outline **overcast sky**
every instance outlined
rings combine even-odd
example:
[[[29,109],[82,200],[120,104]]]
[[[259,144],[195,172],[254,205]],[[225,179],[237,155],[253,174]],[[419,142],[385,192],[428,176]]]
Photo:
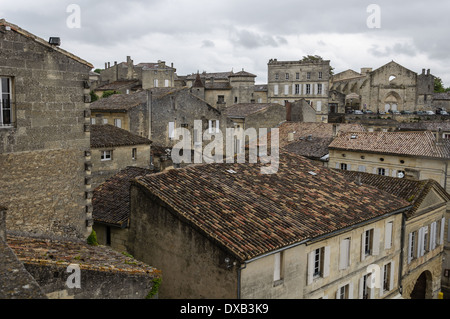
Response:
[[[97,68],[104,68],[105,62],[125,61],[128,54],[136,63],[163,60],[169,65],[173,62],[179,76],[201,71],[214,72],[246,70],[257,75],[256,83],[267,83],[267,63],[272,57],[281,60],[298,60],[307,55],[319,55],[330,61],[336,73],[351,69],[358,71],[363,67],[377,68],[393,60],[419,74],[423,68],[430,69],[432,74],[442,79],[445,87],[450,87],[450,0],[429,0],[391,1],[340,0],[307,1],[299,0],[225,0],[153,0],[149,1],[89,0],[0,0],[0,17],[44,39],[54,36],[61,38],[61,47],[92,63]],[[381,11],[368,10],[370,4],[376,4]],[[71,4],[78,5],[79,11],[68,10]]]

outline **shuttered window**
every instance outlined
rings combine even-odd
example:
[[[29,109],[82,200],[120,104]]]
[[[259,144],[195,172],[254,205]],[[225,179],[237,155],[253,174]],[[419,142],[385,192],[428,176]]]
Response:
[[[351,240],[350,238],[346,238],[341,241],[340,246],[340,250],[339,269],[342,270],[347,269],[350,265],[350,248]]]

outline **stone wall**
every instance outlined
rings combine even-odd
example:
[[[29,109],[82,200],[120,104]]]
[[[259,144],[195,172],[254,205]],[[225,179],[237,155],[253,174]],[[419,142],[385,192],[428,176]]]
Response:
[[[163,203],[152,200],[148,192],[133,184],[131,190],[131,207],[129,239],[129,251],[135,258],[144,262],[149,262],[163,272],[163,283],[160,288],[159,297],[164,298],[200,299],[204,298],[213,299],[222,298],[231,299],[237,297],[237,270],[235,266],[228,270],[224,261],[228,255],[210,240],[174,215]]]
[[[0,35],[0,76],[10,78],[12,83],[13,115],[14,126],[0,129],[0,174],[2,181],[0,187],[3,203],[9,210],[7,221],[8,229],[36,233],[55,233],[60,235],[82,237],[89,234],[92,220],[86,194],[91,186],[85,184],[85,152],[89,150],[89,115],[89,71],[92,65],[68,53],[39,40],[24,31],[16,32],[18,28],[14,26],[9,30],[1,30]]]

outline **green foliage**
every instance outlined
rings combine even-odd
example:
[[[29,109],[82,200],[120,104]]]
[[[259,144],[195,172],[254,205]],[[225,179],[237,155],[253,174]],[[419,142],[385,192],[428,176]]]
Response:
[[[439,93],[450,92],[450,87],[446,88],[445,88],[441,78],[437,77],[436,77],[434,81],[434,91],[435,93]]]
[[[314,55],[306,55],[308,56],[303,56],[302,60],[300,61],[304,62],[308,62],[323,61],[323,58],[320,56],[316,55],[312,56]]]
[[[102,70],[102,69],[97,68],[97,69],[94,70],[94,72],[100,74]]]
[[[92,246],[97,246],[98,244],[96,233],[92,228],[92,231],[88,238],[87,239],[87,243]]]
[[[116,94],[120,94],[121,93],[114,90],[106,90],[108,91],[104,91],[102,95],[102,98],[106,98],[112,95]]]
[[[162,279],[161,277],[157,277],[152,280],[153,281],[153,285],[151,290],[146,297],[146,299],[151,299],[158,293],[160,285],[161,285]]]
[[[98,100],[99,99],[98,96],[93,92],[95,91],[92,91],[90,92],[91,102],[94,102]]]

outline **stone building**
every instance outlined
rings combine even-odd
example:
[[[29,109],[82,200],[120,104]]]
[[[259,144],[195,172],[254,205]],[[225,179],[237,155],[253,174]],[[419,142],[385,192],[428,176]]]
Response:
[[[58,47],[60,38],[51,38],[48,42],[28,32],[13,24],[0,19],[0,80],[1,84],[0,123],[0,192],[2,196],[0,208],[0,299],[88,298],[139,298],[152,297],[162,277],[159,271],[134,259],[101,247],[88,245],[85,240],[92,230],[92,198],[91,172],[89,91],[91,64]]]
[[[204,100],[211,105],[220,110],[235,104],[248,103],[267,103],[266,94],[261,86],[255,85],[255,75],[243,70],[238,72],[224,72],[208,73],[206,72],[188,75],[186,78],[186,86],[192,89],[192,93]]]
[[[120,171],[116,174],[94,189],[92,202],[93,206],[94,230],[96,231],[98,243],[101,245],[109,246],[113,249],[120,252],[128,252],[127,243],[128,245],[128,235],[130,219],[130,188],[131,182],[134,178],[154,173],[154,171],[150,169],[129,166]]]
[[[0,167],[2,204],[8,208],[7,227],[12,230],[42,234],[56,234],[72,237],[88,237],[92,225],[91,186],[88,178],[90,174],[89,89],[89,72],[93,66],[88,62],[2,19],[0,23],[0,72],[2,100],[0,107]]]
[[[279,61],[276,59],[271,59],[268,63],[268,102],[273,103],[278,103],[284,105],[286,101],[293,102],[297,100],[304,99],[315,109],[318,116],[322,117],[326,117],[329,112],[328,105],[329,95],[330,61],[321,59],[311,60],[305,59],[297,61]]]
[[[401,213],[410,207],[410,203],[373,187],[360,185],[347,181],[341,173],[321,167],[302,157],[282,152],[280,156],[280,168],[276,174],[262,175],[259,164],[216,164],[196,165],[134,179],[131,188],[131,207],[129,241],[130,253],[141,261],[151,260],[166,276],[160,291],[161,298],[333,298],[395,298],[399,295],[398,275],[400,256]],[[369,265],[378,265],[380,269],[388,269],[385,290],[374,289],[370,295],[366,285]],[[396,230],[387,236],[388,225]],[[385,249],[385,238],[393,244]]]
[[[441,283],[441,276],[443,265],[443,257],[444,245],[447,241],[444,236],[446,207],[450,200],[450,196],[435,180],[412,180],[352,171],[340,171],[351,180],[357,183],[373,186],[408,201],[413,207],[403,214],[402,243],[403,243],[401,260],[402,268],[400,283],[402,291],[402,297],[408,299],[436,299],[439,293],[447,282]],[[449,279],[442,275],[442,279]]]
[[[332,76],[330,80],[331,85],[330,91],[334,90],[345,95],[345,112],[356,110],[370,110],[374,112],[403,111],[431,110],[431,105],[434,89],[434,76],[430,74],[430,69],[425,74],[425,68],[420,75],[406,68],[395,62],[392,61],[374,70],[371,68],[362,68],[360,73],[352,70],[348,70]],[[343,108],[339,105],[340,112]]]
[[[109,62],[105,63],[105,69],[101,71],[101,84],[108,84],[125,81],[138,80],[142,88],[146,89],[162,87],[174,87],[176,78],[176,70],[173,66],[173,63],[169,66],[165,64],[165,61],[158,60],[157,62],[145,63],[139,63],[136,66],[130,56],[127,56],[127,61],[119,63],[116,60],[112,66]]]
[[[145,168],[149,168],[151,164],[150,160],[151,142],[149,139],[133,134],[128,131],[109,124],[91,125],[91,137],[92,187],[94,189],[106,180],[120,171],[130,166]]]
[[[432,99],[432,103],[433,109],[442,109],[448,112],[449,110],[450,112],[450,92],[447,92],[443,93],[434,93]]]

